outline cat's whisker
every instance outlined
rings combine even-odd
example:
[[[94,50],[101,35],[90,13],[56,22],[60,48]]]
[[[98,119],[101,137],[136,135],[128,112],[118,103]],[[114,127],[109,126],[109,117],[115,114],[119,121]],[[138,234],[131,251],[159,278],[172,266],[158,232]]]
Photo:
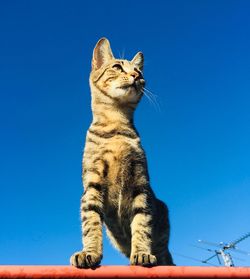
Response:
[[[125,56],[125,49],[123,49],[122,52],[117,53],[119,54],[119,59],[124,60]]]
[[[123,55],[119,52],[121,51],[118,51],[118,55],[119,59],[123,59],[122,56]]]
[[[149,94],[145,91],[143,91],[143,93],[149,101],[151,105],[152,104],[156,110],[157,107],[158,108],[155,102]]]
[[[156,109],[160,112],[161,110],[161,108],[159,104],[157,99],[157,95],[156,95],[153,93],[148,89],[144,87],[142,91],[149,101],[155,108]]]
[[[161,111],[161,107],[159,102],[158,95],[154,94],[153,92],[146,88],[145,88],[148,94],[151,96],[155,103],[159,111]]]
[[[125,59],[125,48],[123,48],[121,59]]]
[[[144,90],[148,92],[147,93],[151,95],[152,98],[154,98],[154,100],[158,100],[157,99],[158,96],[148,89],[149,88],[144,87]]]

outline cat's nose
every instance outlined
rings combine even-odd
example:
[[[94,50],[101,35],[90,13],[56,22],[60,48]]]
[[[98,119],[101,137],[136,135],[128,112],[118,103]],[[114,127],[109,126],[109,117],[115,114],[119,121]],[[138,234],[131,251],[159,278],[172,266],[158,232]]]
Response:
[[[139,77],[139,73],[135,71],[130,74],[136,81]]]

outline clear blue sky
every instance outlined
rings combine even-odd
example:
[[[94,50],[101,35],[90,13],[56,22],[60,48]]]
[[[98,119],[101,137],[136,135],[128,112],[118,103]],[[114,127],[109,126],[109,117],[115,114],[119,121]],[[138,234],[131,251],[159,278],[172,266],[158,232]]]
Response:
[[[70,255],[81,248],[79,205],[82,192],[81,175],[81,160],[86,131],[91,121],[90,96],[88,81],[93,47],[100,37],[105,36],[110,40],[115,55],[119,57],[124,53],[126,58],[131,59],[138,50],[143,51],[145,58],[145,76],[148,88],[158,96],[159,111],[145,97],[138,108],[135,119],[148,159],[152,185],[158,197],[169,205],[172,228],[170,247],[177,265],[203,265],[198,262],[180,257],[177,253],[200,259],[208,257],[210,253],[191,247],[199,238],[215,242],[232,240],[250,230],[250,75],[250,1],[235,1],[177,1],[111,1],[0,1],[0,167],[1,211],[0,238],[0,264],[68,264]],[[128,264],[127,260],[112,248],[105,237],[103,264]],[[250,238],[240,244],[239,248],[250,251]],[[246,262],[234,261],[240,265],[250,265],[250,257],[239,256]]]

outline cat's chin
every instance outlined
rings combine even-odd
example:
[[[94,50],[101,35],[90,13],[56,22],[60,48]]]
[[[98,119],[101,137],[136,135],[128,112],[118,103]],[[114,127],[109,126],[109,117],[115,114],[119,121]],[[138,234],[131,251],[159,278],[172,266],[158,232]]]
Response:
[[[114,94],[117,100],[118,99],[121,103],[136,102],[137,102],[141,95],[141,93],[133,86],[127,86],[129,87],[116,88],[116,89],[114,93],[116,94]]]

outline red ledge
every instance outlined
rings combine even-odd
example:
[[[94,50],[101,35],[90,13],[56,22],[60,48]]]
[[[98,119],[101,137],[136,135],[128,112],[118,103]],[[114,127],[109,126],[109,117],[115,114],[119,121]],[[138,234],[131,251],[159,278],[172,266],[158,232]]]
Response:
[[[126,266],[102,266],[93,270],[94,269],[79,269],[69,266],[0,266],[0,278],[72,278],[250,278],[250,268],[242,267],[187,267],[189,266],[181,267],[171,267],[163,266],[148,268],[144,267]]]

